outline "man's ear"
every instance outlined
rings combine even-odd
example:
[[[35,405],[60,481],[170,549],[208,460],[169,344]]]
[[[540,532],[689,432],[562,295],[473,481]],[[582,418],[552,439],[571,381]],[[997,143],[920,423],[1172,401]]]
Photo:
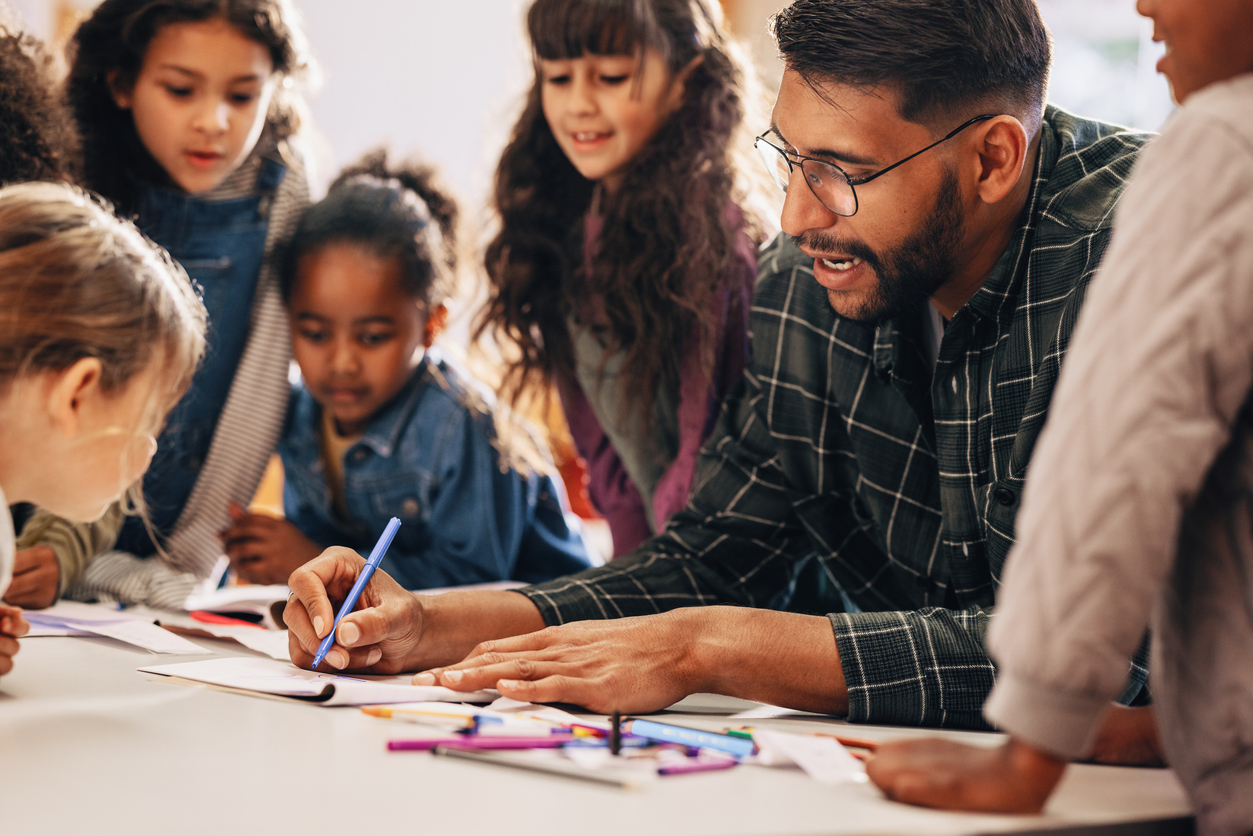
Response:
[[[64,370],[52,373],[47,398],[47,407],[54,426],[65,438],[73,438],[83,431],[84,415],[101,395],[102,364],[98,358],[87,357],[79,360]]]
[[[115,69],[109,71],[106,75],[106,82],[115,103],[121,110],[130,110],[132,103],[133,81],[128,85],[122,83],[121,75],[119,70]]]
[[[1027,162],[1030,142],[1023,124],[1014,116],[1002,114],[977,126],[975,140],[979,163],[977,193],[984,203],[995,204],[1006,198],[1015,188]]]
[[[433,307],[427,315],[424,336],[424,347],[429,349],[446,326],[448,311],[446,305],[440,304]]]
[[[686,85],[697,68],[704,63],[704,54],[697,56],[675,74],[667,101],[668,113],[674,113],[682,106],[686,92]]]

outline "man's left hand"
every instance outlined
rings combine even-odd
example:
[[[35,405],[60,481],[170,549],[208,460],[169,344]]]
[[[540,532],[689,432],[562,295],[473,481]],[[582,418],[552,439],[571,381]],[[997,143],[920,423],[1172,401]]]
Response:
[[[701,678],[693,656],[700,620],[689,617],[690,611],[680,610],[659,615],[618,619],[611,621],[586,621],[548,628],[522,636],[481,643],[460,664],[415,675],[414,685],[440,684],[461,692],[495,687],[504,695],[524,702],[568,702],[598,713],[643,713],[662,709],[701,688]]]

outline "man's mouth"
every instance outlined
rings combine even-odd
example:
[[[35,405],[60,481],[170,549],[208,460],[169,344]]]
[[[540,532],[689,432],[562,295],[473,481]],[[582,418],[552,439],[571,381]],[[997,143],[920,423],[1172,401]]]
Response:
[[[825,258],[819,259],[824,265],[833,270],[842,272],[850,270],[859,265],[865,262],[859,257],[854,257],[850,259],[836,260]]]

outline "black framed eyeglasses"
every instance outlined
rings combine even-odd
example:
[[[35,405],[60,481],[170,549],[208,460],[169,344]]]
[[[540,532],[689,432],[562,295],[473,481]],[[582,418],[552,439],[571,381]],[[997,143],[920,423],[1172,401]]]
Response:
[[[839,166],[826,161],[787,152],[766,138],[773,128],[757,137],[754,144],[775,183],[786,193],[794,169],[799,167],[810,190],[825,207],[837,215],[849,218],[858,211],[858,201],[854,187],[870,182],[954,137],[972,125],[994,118],[998,114],[984,114],[972,118],[932,144],[872,174],[860,177],[849,177]]]

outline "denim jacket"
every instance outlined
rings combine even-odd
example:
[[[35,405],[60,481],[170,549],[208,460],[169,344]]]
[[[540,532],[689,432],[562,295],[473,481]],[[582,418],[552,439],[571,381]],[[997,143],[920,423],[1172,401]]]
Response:
[[[351,519],[341,520],[334,510],[320,451],[321,407],[301,384],[293,388],[285,434],[279,446],[285,472],[284,502],[287,519],[320,546],[342,545],[367,553],[392,515],[403,523],[381,566],[406,589],[420,589],[513,579],[533,583],[584,570],[591,564],[578,526],[570,527],[564,490],[550,478],[500,467],[492,417],[466,405],[464,380],[444,361],[428,353],[401,391],[373,417],[362,437],[344,453],[345,500]]]

